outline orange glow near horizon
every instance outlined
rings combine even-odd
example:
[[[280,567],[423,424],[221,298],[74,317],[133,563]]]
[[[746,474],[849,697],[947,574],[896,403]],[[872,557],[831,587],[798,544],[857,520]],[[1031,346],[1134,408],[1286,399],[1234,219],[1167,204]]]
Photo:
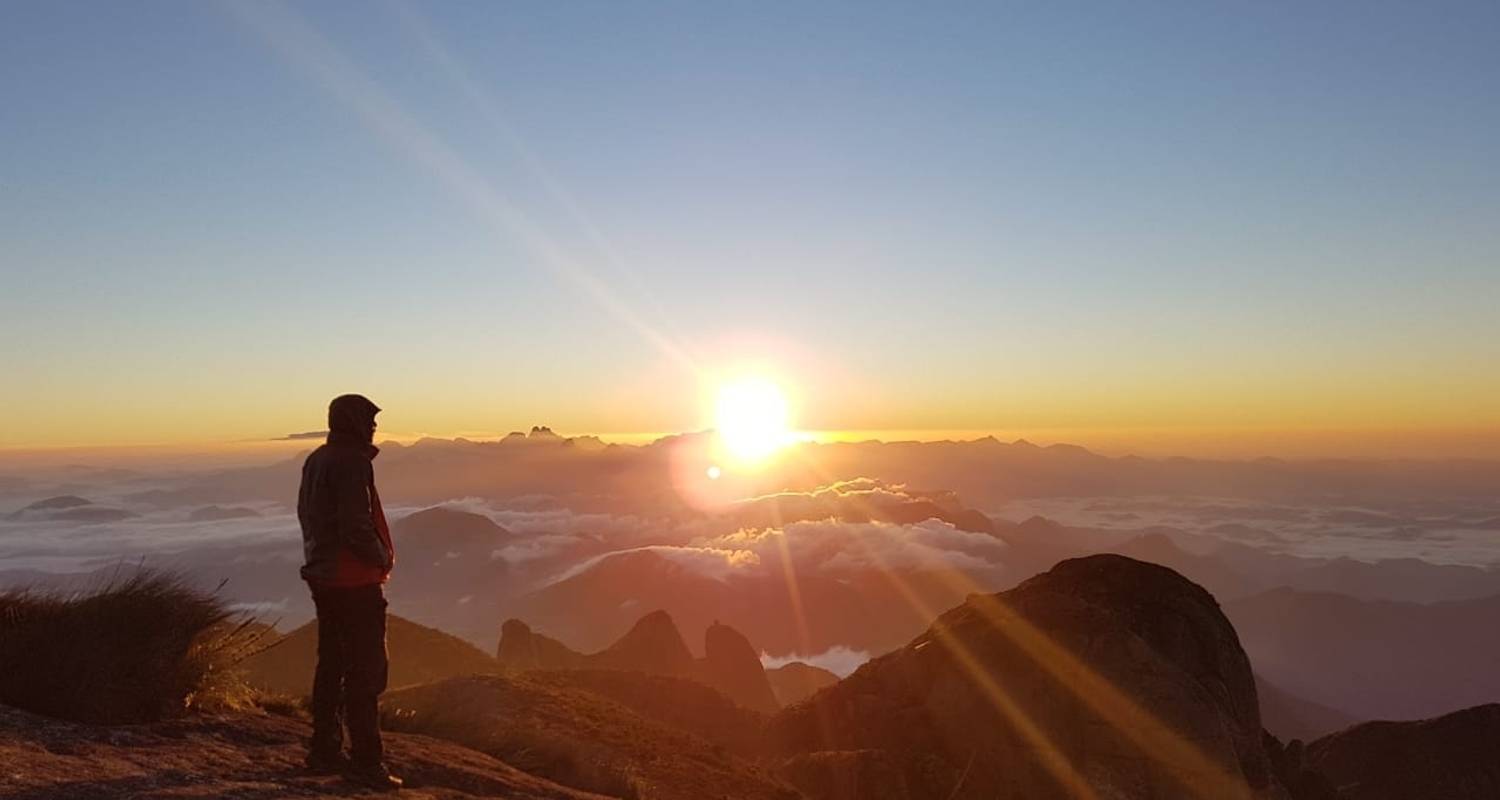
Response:
[[[1153,428],[1035,428],[810,430],[793,433],[793,441],[821,442],[972,440],[992,435],[1004,443],[1024,439],[1040,446],[1065,444],[1081,446],[1105,456],[1134,455],[1151,458],[1176,456],[1230,460],[1272,457],[1295,459],[1336,458],[1365,459],[1495,459],[1500,456],[1500,427],[1356,428],[1203,428],[1186,426]],[[72,438],[55,441],[24,439],[0,444],[0,464],[16,466],[76,463],[107,464],[167,462],[269,462],[311,447],[317,440],[284,438],[267,433],[260,438],[216,439],[206,434],[190,437],[116,431],[93,442]],[[527,425],[488,430],[449,428],[426,430],[384,425],[378,435],[379,441],[409,444],[425,437],[493,441]],[[688,426],[672,431],[607,431],[553,424],[552,429],[564,436],[594,435],[609,443],[642,446],[660,438],[694,430]],[[282,427],[301,430],[313,427],[306,422]],[[548,424],[547,418],[538,418],[536,424]]]

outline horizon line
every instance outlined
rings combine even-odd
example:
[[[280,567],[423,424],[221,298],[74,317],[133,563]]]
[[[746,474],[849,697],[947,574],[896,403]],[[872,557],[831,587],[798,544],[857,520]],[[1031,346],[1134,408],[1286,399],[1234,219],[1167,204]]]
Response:
[[[1005,444],[1029,443],[1039,447],[1072,446],[1112,459],[1131,456],[1152,459],[1183,458],[1222,461],[1251,461],[1269,459],[1293,461],[1343,460],[1354,461],[1500,461],[1500,428],[1387,428],[1381,427],[1339,428],[1283,426],[1230,427],[1003,427],[973,428],[883,428],[813,429],[794,431],[799,443],[826,444],[915,442],[919,443],[972,442],[989,438]],[[0,445],[0,459],[61,457],[71,454],[202,457],[293,450],[321,441],[322,431],[302,431],[275,436],[221,440],[122,442],[96,444]],[[607,444],[640,447],[674,436],[711,432],[713,427],[679,431],[604,431],[582,432],[537,425],[531,429],[548,429],[563,439],[594,438]],[[424,439],[494,443],[516,434],[528,435],[528,429],[502,432],[465,430],[439,432],[397,431],[378,436],[378,442],[408,446]],[[1466,440],[1461,448],[1453,446],[1455,439]],[[1447,439],[1449,447],[1430,447]],[[1286,446],[1296,438],[1300,446]],[[1349,446],[1356,441],[1366,446]]]

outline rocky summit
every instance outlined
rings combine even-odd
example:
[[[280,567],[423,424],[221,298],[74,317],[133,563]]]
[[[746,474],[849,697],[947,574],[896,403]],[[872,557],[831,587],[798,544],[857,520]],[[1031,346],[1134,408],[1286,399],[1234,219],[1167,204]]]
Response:
[[[197,715],[145,725],[101,726],[55,720],[0,706],[0,796],[10,800],[210,800],[220,798],[348,798],[389,796],[364,789],[340,776],[311,775],[302,765],[310,725],[294,717],[259,713]],[[604,796],[570,788],[520,770],[483,753],[437,738],[397,733],[386,736],[387,753],[392,769],[406,778],[408,788],[401,796],[437,800],[504,797],[513,800],[604,800]]]

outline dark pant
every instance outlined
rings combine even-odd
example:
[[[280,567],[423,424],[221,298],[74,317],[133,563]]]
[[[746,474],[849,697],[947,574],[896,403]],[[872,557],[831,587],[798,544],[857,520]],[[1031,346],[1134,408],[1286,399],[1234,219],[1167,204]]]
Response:
[[[318,620],[318,658],[312,694],[313,724],[312,750],[317,753],[331,755],[342,751],[344,723],[348,726],[351,760],[357,765],[372,765],[382,761],[383,747],[379,730],[378,699],[387,686],[386,603],[382,585],[349,588],[311,587]]]

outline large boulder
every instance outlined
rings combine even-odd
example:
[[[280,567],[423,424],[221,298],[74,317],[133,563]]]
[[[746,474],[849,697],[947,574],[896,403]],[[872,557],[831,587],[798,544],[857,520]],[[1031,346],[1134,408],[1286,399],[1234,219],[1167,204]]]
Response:
[[[828,770],[841,758],[860,774],[873,774],[889,759],[911,797],[1014,799],[1053,796],[1112,798],[1287,798],[1264,742],[1253,674],[1235,633],[1210,594],[1171,570],[1113,554],[1066,561],[1005,593],[975,596],[939,617],[929,630],[903,648],[865,664],[851,676],[773,718],[769,731],[772,750],[788,760],[785,774],[813,799],[848,796]],[[876,751],[885,756],[822,756],[810,761],[810,754]]]

